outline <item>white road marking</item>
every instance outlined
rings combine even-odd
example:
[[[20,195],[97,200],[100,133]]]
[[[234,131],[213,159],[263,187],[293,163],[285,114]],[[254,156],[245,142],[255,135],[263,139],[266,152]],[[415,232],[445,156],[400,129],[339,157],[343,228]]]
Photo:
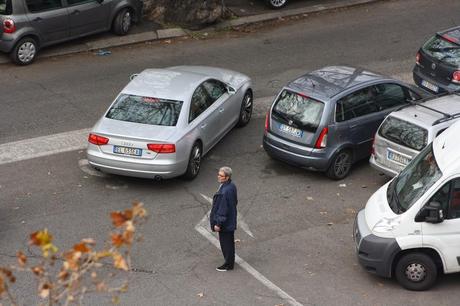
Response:
[[[243,268],[247,272],[269,289],[276,293],[279,297],[288,303],[293,306],[304,306],[276,285],[255,269],[243,259],[236,254],[235,255],[235,262]],[[208,221],[209,219],[210,209],[195,227],[195,230],[203,236],[210,242],[220,250],[220,244],[218,240],[214,235],[209,229]],[[200,195],[210,203],[212,203],[212,198],[202,194]]]

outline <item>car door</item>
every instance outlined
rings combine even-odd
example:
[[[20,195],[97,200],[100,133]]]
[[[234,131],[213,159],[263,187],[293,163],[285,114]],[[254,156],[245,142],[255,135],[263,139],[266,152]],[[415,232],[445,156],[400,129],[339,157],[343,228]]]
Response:
[[[67,39],[69,35],[69,28],[68,11],[61,0],[26,0],[26,5],[28,10],[27,17],[31,26],[39,33],[42,46]]]
[[[456,272],[460,271],[460,178],[455,178],[446,184],[436,192],[434,196],[430,198],[426,205],[431,202],[439,202],[443,208],[444,221],[436,224],[426,222],[422,222],[423,246],[436,249],[441,253],[445,261],[446,268],[446,272]]]
[[[344,129],[348,130],[346,134],[349,142],[350,142],[354,145],[355,161],[370,156],[373,137],[383,119],[383,115],[378,110],[374,97],[374,92],[372,86],[369,86],[354,92],[340,99],[336,105],[336,121],[342,122],[338,128],[340,129],[339,133],[344,134]]]
[[[218,123],[218,112],[216,108],[210,108],[213,102],[207,92],[203,84],[202,84],[197,87],[192,96],[191,101],[189,113],[189,124],[191,124],[193,129],[197,129],[201,139],[203,143],[203,152],[207,152],[211,148],[216,137],[216,126]]]
[[[67,0],[68,8],[69,12],[70,32],[71,37],[75,37],[84,36],[89,34],[107,30],[107,28],[111,4],[110,1],[84,0]]]

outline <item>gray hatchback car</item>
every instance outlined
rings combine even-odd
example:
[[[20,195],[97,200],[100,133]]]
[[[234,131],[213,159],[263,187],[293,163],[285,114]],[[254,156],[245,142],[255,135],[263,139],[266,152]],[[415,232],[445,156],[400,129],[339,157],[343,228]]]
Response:
[[[39,48],[65,41],[112,29],[117,35],[125,35],[133,23],[141,19],[143,2],[139,0],[0,0],[0,51],[10,54],[11,59],[17,64],[26,65],[33,62]]]
[[[374,134],[386,115],[410,101],[418,100],[425,97],[429,94],[418,88],[386,76],[359,68],[344,66],[330,66],[308,73],[287,84],[276,97],[266,117],[263,147],[270,156],[296,166],[325,172],[332,179],[342,179],[348,175],[353,163],[370,156]]]

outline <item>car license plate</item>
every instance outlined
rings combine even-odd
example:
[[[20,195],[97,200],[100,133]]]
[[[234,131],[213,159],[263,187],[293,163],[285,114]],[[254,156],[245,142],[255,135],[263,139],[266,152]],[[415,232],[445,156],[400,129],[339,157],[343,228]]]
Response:
[[[279,128],[280,130],[281,131],[292,136],[300,138],[303,136],[303,131],[299,129],[286,125],[282,124],[281,123]]]
[[[117,154],[129,155],[136,156],[141,156],[142,154],[142,149],[137,148],[133,148],[118,146],[114,146],[113,148],[113,152]]]
[[[432,91],[437,92],[439,91],[439,87],[425,80],[422,80],[421,83],[422,86],[431,90]]]
[[[405,166],[406,165],[411,161],[411,159],[402,155],[399,154],[392,151],[387,151],[387,158],[388,160],[396,162]]]

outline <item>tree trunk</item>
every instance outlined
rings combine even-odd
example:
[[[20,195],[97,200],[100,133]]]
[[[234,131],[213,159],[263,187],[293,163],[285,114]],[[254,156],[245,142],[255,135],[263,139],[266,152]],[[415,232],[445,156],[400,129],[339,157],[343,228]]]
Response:
[[[215,23],[218,19],[222,17],[224,10],[223,0],[144,0],[144,7],[147,18],[148,18],[160,23],[173,23],[192,28],[200,28],[210,24]]]

